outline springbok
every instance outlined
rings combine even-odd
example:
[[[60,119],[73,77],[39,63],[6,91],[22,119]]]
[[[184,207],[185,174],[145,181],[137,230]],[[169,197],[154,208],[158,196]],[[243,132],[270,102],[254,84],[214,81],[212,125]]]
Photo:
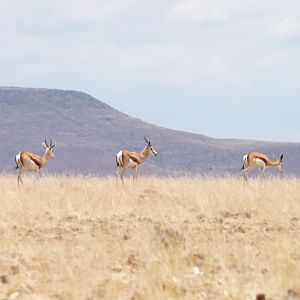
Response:
[[[281,155],[279,160],[272,160],[268,158],[265,154],[257,152],[249,152],[248,154],[243,156],[243,165],[241,169],[242,170],[244,175],[245,181],[247,181],[248,173],[252,170],[256,168],[258,168],[260,172],[260,178],[265,177],[265,172],[266,168],[273,168],[278,169],[281,173],[283,170],[283,154]]]
[[[31,172],[35,172],[36,176],[37,179],[38,177],[38,173],[41,168],[47,165],[48,161],[50,157],[52,158],[54,157],[53,148],[55,147],[55,143],[53,144],[51,138],[50,141],[50,145],[48,145],[46,140],[45,138],[45,142],[42,144],[45,150],[44,153],[43,157],[37,155],[26,151],[22,151],[18,153],[15,158],[16,166],[17,164],[16,169],[18,169],[19,170],[18,175],[18,186],[20,185],[20,181],[23,185],[22,176],[22,174],[26,171]]]
[[[116,156],[117,172],[116,170],[117,179],[119,175],[120,177],[122,182],[124,183],[123,178],[124,173],[128,167],[133,169],[133,179],[137,179],[138,167],[141,164],[148,158],[149,154],[151,154],[155,156],[157,156],[157,152],[155,150],[152,146],[150,141],[148,141],[144,136],[145,141],[147,144],[142,151],[138,153],[126,150],[119,151]],[[122,169],[121,173],[119,173],[121,169]]]

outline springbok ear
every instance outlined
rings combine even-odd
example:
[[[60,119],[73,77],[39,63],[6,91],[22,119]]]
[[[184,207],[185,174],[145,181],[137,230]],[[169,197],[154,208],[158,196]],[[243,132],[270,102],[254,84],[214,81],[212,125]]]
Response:
[[[42,145],[44,148],[47,148],[46,144],[43,142]]]
[[[283,153],[280,157],[280,161],[282,162],[283,158]]]

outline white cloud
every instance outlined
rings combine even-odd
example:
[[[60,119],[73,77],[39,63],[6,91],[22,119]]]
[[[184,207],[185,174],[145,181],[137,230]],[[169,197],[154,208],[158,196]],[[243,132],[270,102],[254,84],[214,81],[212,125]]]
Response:
[[[284,41],[291,40],[300,40],[300,19],[294,16],[288,16],[281,21],[273,27],[271,31],[271,35],[276,39]]]
[[[299,15],[295,15],[300,8],[300,2],[292,1],[289,6],[278,0],[234,0],[230,1],[216,0],[113,0],[68,0],[64,1],[52,0],[12,0],[8,1],[0,0],[0,58],[1,66],[0,79],[2,85],[18,85],[46,87],[69,88],[86,91],[101,99],[105,97],[107,101],[131,114],[147,119],[147,113],[156,116],[155,105],[144,111],[134,111],[133,99],[152,98],[151,104],[157,102],[161,108],[163,114],[165,98],[170,97],[175,105],[165,106],[174,118],[167,126],[199,131],[196,127],[187,128],[184,124],[188,124],[190,116],[182,117],[182,124],[178,121],[176,108],[180,107],[183,94],[186,113],[192,115],[196,106],[208,116],[213,116],[217,107],[221,107],[218,117],[222,123],[222,115],[230,105],[230,114],[236,109],[236,115],[244,114],[243,105],[249,101],[266,107],[276,98],[278,102],[288,92],[290,97],[284,100],[292,102],[299,93],[300,86],[296,74],[300,62],[299,51],[300,23]],[[237,129],[236,120],[232,117],[232,128]],[[224,136],[229,125],[226,120],[224,127]],[[190,122],[196,125],[198,119]],[[149,120],[159,123],[158,119]],[[131,111],[126,111],[126,107],[130,107]]]
[[[189,22],[193,22],[212,23],[210,24],[217,23],[222,23],[228,21],[229,17],[227,13],[223,10],[221,5],[216,4],[215,2],[210,1],[186,0],[185,1],[181,1],[174,6],[172,10],[172,16],[182,21]]]

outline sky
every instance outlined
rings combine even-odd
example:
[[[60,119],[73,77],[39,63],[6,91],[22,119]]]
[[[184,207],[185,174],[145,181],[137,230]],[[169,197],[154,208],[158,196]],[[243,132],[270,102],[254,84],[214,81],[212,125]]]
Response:
[[[218,138],[236,138],[300,142],[299,120],[300,122],[300,0],[286,0],[160,0],[66,0],[62,1],[54,0],[0,0],[0,86],[10,86],[67,89],[83,91],[125,113],[160,126],[203,134]]]

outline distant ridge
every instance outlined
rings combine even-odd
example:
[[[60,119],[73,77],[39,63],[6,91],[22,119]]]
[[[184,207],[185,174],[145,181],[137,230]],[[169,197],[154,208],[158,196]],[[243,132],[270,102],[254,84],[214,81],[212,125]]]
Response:
[[[144,146],[144,136],[151,140],[153,145],[158,152],[158,156],[149,158],[140,169],[140,174],[172,175],[176,174],[181,175],[226,174],[239,174],[239,170],[242,164],[242,157],[248,150],[255,150],[275,155],[285,154],[285,170],[296,175],[300,176],[300,144],[211,138],[204,135],[171,130],[150,124],[122,113],[106,104],[82,92],[76,91],[52,89],[8,87],[0,87],[0,169],[5,172],[13,172],[14,164],[14,157],[19,150],[28,150],[41,154],[43,150],[41,145],[44,138],[50,137],[57,142],[55,154],[56,158],[52,160],[47,168],[48,172],[79,174],[115,175],[115,154],[120,150],[126,148],[131,150],[138,151]]]

